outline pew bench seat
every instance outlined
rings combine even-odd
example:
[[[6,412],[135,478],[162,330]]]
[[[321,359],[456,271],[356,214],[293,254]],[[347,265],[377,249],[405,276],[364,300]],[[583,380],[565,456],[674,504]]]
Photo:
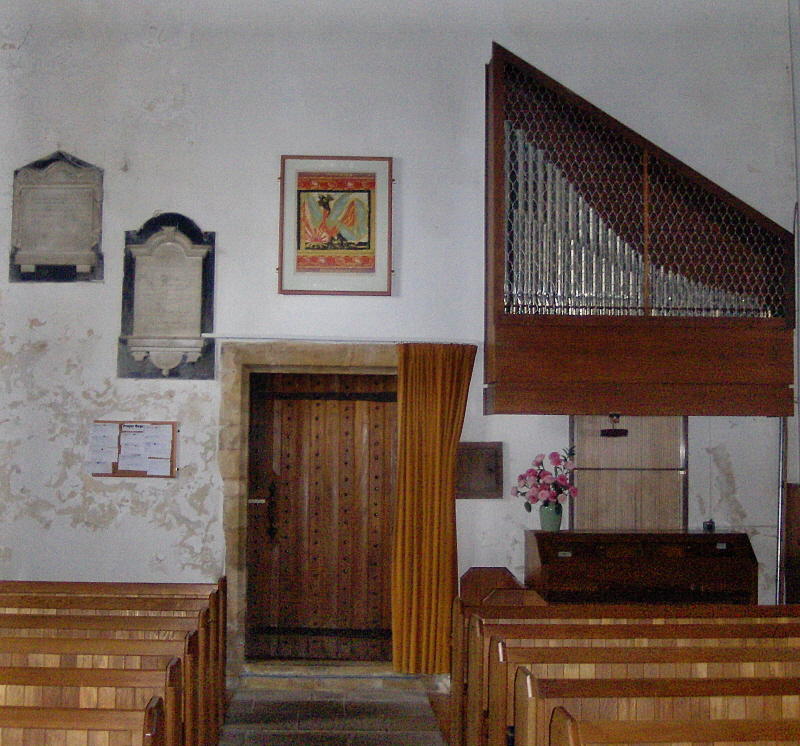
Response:
[[[451,662],[451,717],[450,746],[472,746],[475,742],[475,721],[470,719],[470,713],[475,713],[475,696],[482,696],[485,711],[485,695],[476,695],[474,686],[480,687],[486,676],[489,638],[493,635],[515,635],[514,631],[497,631],[493,625],[520,626],[549,624],[559,626],[575,624],[662,624],[666,623],[745,624],[764,622],[779,624],[800,621],[800,605],[763,606],[757,605],[571,604],[540,605],[532,591],[500,588],[486,595],[483,604],[467,604],[460,598],[455,599],[452,609]]]
[[[636,646],[633,640],[629,646],[591,647],[545,647],[525,644],[524,640],[491,639],[487,688],[487,708],[485,714],[486,743],[490,746],[505,746],[508,727],[513,724],[513,704],[516,670],[524,666],[534,678],[610,679],[615,678],[732,678],[800,677],[800,647],[785,647],[781,645],[743,646],[741,638],[721,639],[723,645],[665,646]]]

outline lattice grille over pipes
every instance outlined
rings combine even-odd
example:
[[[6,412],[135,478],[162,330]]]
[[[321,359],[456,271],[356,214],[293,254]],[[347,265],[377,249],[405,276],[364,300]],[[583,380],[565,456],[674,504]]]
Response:
[[[510,314],[630,315],[769,318],[786,316],[786,248],[782,239],[762,225],[756,217],[733,206],[719,188],[706,188],[680,171],[682,166],[610,127],[586,109],[554,91],[514,65],[505,66],[505,220],[506,224],[504,310]]]

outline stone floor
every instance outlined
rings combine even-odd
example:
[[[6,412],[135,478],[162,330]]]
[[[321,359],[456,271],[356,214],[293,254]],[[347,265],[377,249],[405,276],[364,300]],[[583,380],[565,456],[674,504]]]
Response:
[[[321,677],[305,674],[290,681],[263,669],[245,677],[242,685],[232,693],[219,746],[378,746],[444,746],[439,722],[431,707],[429,695],[430,681],[398,680],[397,677],[359,676],[348,672],[346,676],[326,675]]]

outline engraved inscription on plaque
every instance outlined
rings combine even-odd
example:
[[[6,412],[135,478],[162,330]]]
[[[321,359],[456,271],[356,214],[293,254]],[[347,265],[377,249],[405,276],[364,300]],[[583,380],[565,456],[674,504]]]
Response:
[[[135,262],[133,308],[133,334],[126,339],[132,357],[138,361],[148,358],[165,375],[183,362],[196,362],[202,353],[204,341],[201,335],[202,273],[203,260],[210,246],[193,244],[190,239],[175,227],[165,227],[149,238],[145,244],[128,247]]]
[[[73,266],[78,273],[90,273],[99,261],[99,249],[101,232],[102,184],[102,170],[64,153],[57,152],[47,158],[19,169],[14,176],[12,219],[12,262],[23,273],[35,272],[38,266]]]

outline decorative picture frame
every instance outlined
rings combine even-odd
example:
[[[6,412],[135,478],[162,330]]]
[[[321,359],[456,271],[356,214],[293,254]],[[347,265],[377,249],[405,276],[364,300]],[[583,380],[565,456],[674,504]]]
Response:
[[[391,253],[392,223],[392,158],[282,155],[281,160],[281,191],[279,251],[279,293],[286,294],[391,295],[392,258]]]

